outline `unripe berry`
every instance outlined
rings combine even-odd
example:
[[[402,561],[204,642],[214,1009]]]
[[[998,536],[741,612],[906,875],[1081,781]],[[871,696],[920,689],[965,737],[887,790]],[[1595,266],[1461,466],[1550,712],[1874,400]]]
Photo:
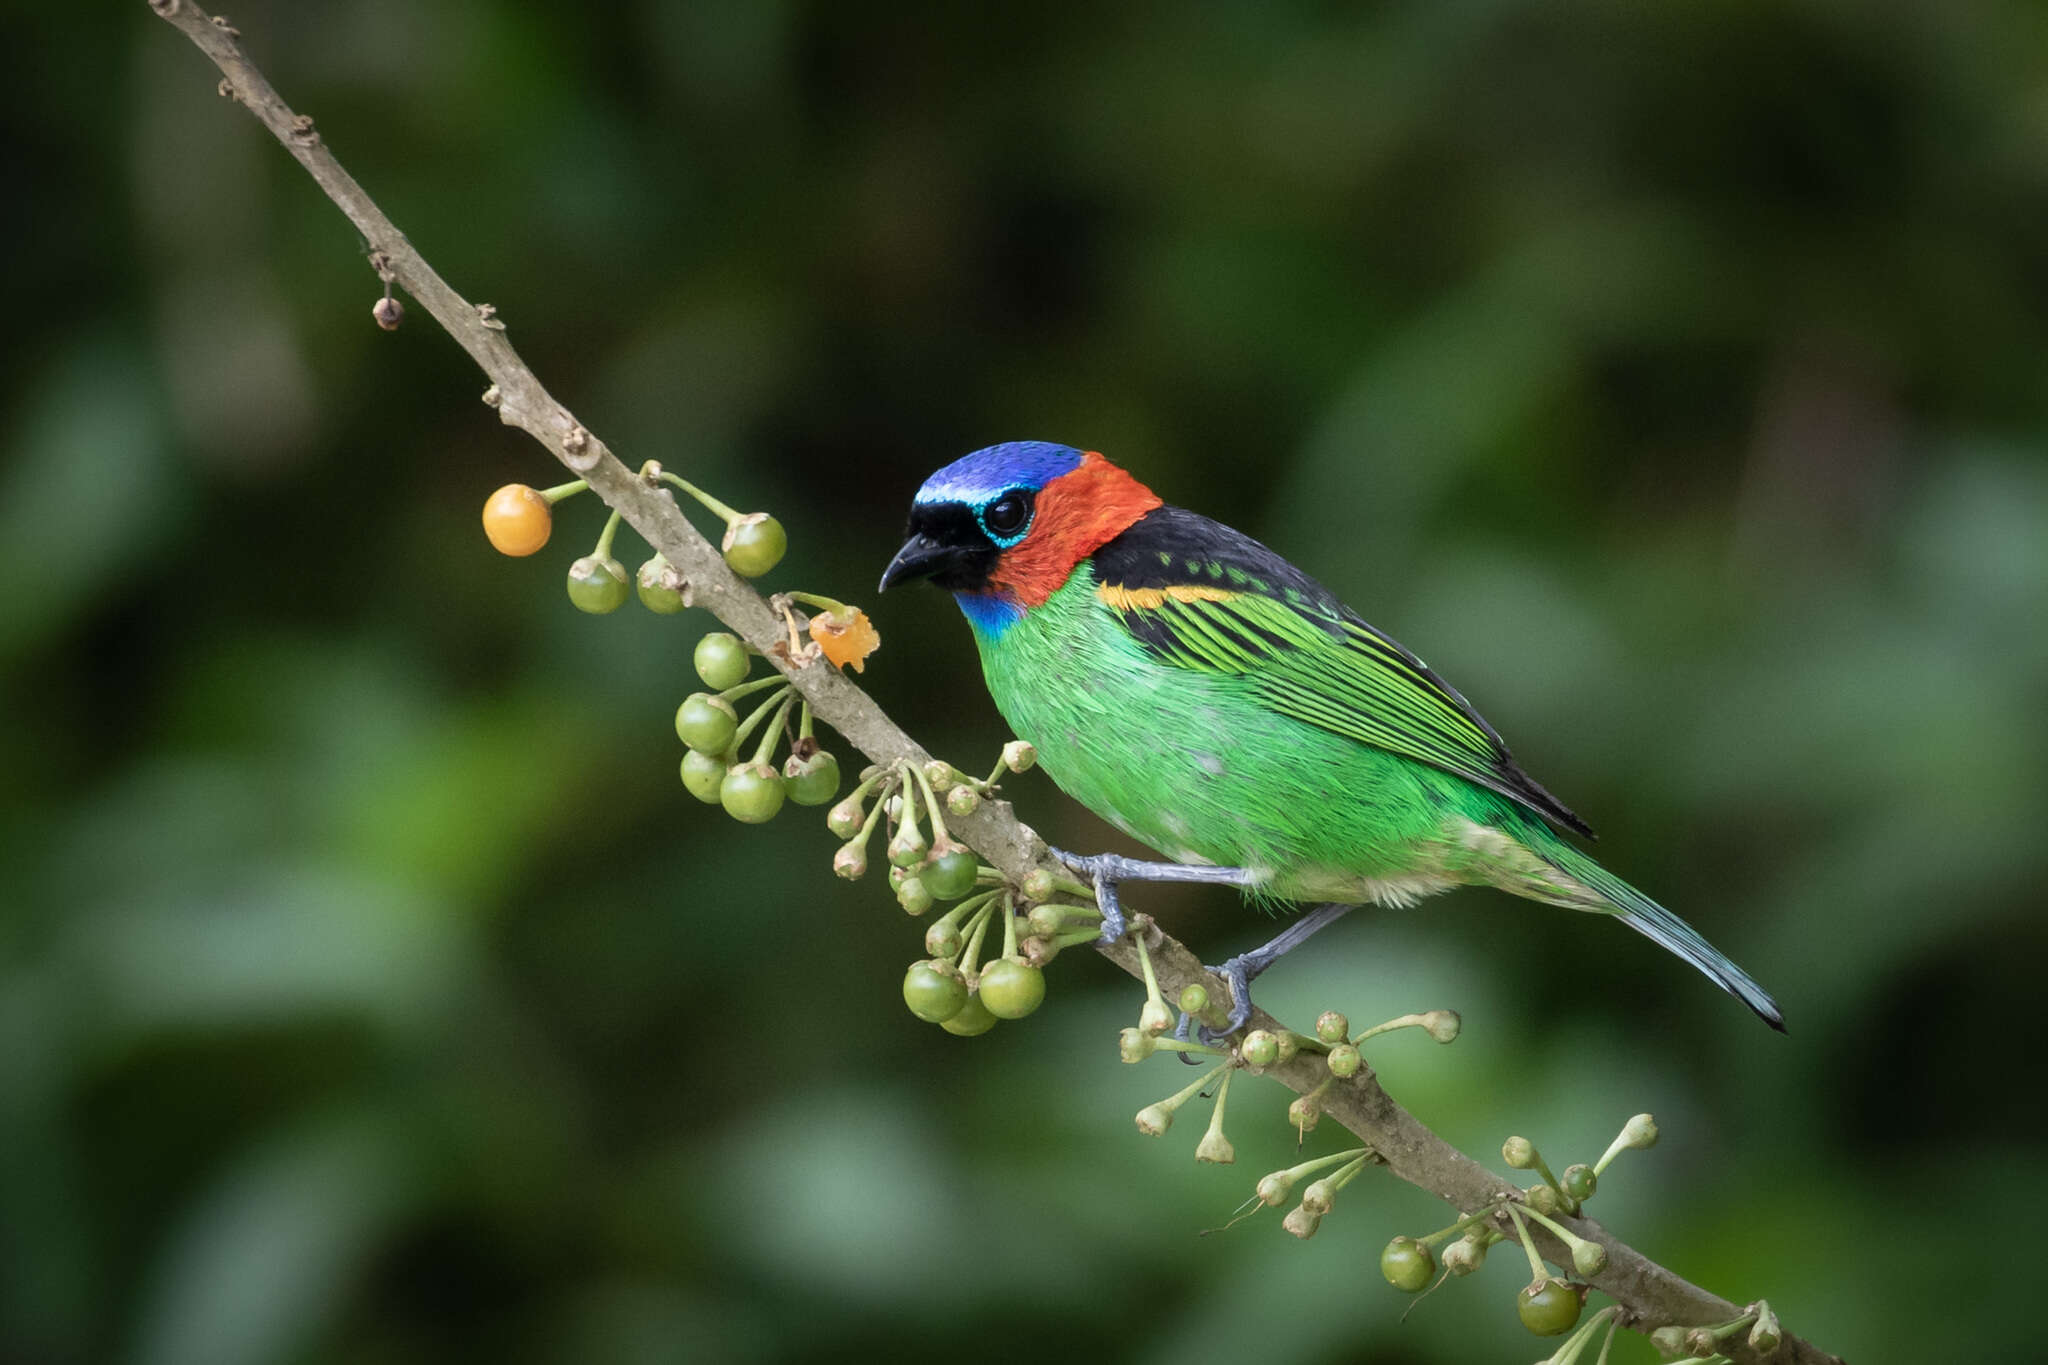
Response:
[[[1030,769],[1037,762],[1037,752],[1034,745],[1022,740],[1014,740],[1004,745],[1001,755],[1003,766],[1013,773],[1021,773]]]
[[[1655,1145],[1660,1134],[1653,1117],[1645,1113],[1633,1116],[1625,1125],[1621,1136],[1625,1145],[1634,1148],[1648,1148]]]
[[[849,881],[860,879],[867,872],[868,860],[864,843],[855,839],[843,845],[834,855],[833,868],[835,874]]]
[[[1163,1135],[1171,1126],[1175,1115],[1174,1111],[1162,1104],[1155,1103],[1140,1110],[1135,1117],[1135,1124],[1142,1135],[1154,1137]]]
[[[887,845],[888,858],[894,866],[907,868],[923,863],[930,844],[919,828],[904,822]]]
[[[924,942],[927,951],[934,959],[951,959],[961,951],[963,940],[956,923],[942,918],[927,929]]]
[[[729,815],[744,823],[756,824],[768,822],[780,811],[786,797],[783,781],[773,767],[765,763],[743,763],[735,765],[727,771],[720,790],[720,801]]]
[[[1157,1050],[1156,1037],[1132,1026],[1119,1032],[1119,1055],[1121,1062],[1132,1064],[1148,1059]]]
[[[532,555],[545,546],[551,533],[551,506],[537,490],[522,484],[510,484],[496,490],[487,500],[482,515],[483,528],[493,547],[506,556],[521,557]]]
[[[948,1032],[960,1036],[977,1036],[994,1027],[998,1020],[982,1003],[977,995],[971,995],[960,1011],[942,1022],[940,1026]]]
[[[965,785],[959,785],[954,787],[946,793],[945,802],[949,813],[962,818],[974,813],[981,803],[981,797],[974,789]]]
[[[1422,1015],[1422,1025],[1436,1043],[1445,1044],[1455,1041],[1461,1029],[1461,1017],[1453,1010],[1432,1010]]]
[[[725,561],[734,572],[745,578],[757,578],[771,571],[783,559],[787,546],[787,536],[779,521],[767,513],[752,513],[735,518],[728,526],[722,544]]]
[[[1045,869],[1035,867],[1025,875],[1020,885],[1020,891],[1026,900],[1036,903],[1048,901],[1055,893],[1056,888],[1053,875]]]
[[[1278,1059],[1279,1049],[1278,1041],[1270,1031],[1263,1029],[1255,1029],[1245,1034],[1239,1044],[1240,1055],[1247,1065],[1254,1068],[1261,1068],[1272,1065]]]
[[[1181,1012],[1191,1015],[1198,1015],[1209,1006],[1209,993],[1205,986],[1197,982],[1185,986],[1180,992],[1177,1003]]]
[[[800,805],[813,806],[824,804],[836,796],[840,783],[840,769],[836,756],[820,748],[801,760],[793,754],[785,762],[783,772],[790,799]]]
[[[1336,1188],[1330,1177],[1323,1177],[1312,1182],[1303,1190],[1301,1208],[1318,1217],[1325,1215],[1333,1208]]]
[[[723,759],[692,748],[682,760],[680,770],[682,783],[692,796],[705,804],[718,805],[721,801],[721,789],[728,768]]]
[[[681,575],[665,557],[658,553],[638,567],[635,577],[638,597],[644,607],[659,614],[676,614],[690,604],[688,586]]]
[[[1547,1216],[1554,1217],[1566,1211],[1556,1191],[1546,1183],[1539,1183],[1528,1188],[1525,1192],[1525,1199],[1528,1206]]]
[[[1567,1332],[1577,1323],[1583,1303],[1578,1289],[1565,1282],[1552,1277],[1536,1281],[1520,1290],[1517,1297],[1517,1312],[1523,1327],[1537,1336],[1556,1336]]]
[[[980,863],[976,855],[964,847],[954,846],[936,857],[920,871],[919,875],[936,899],[951,901],[965,895],[974,888]]]
[[[1513,1169],[1530,1169],[1535,1165],[1536,1152],[1532,1143],[1524,1137],[1512,1136],[1504,1142],[1502,1150],[1503,1160]]]
[[[1583,1202],[1594,1194],[1597,1187],[1597,1176],[1591,1166],[1583,1163],[1577,1163],[1566,1168],[1559,1179],[1564,1190],[1573,1200]]]
[[[1686,1343],[1687,1328],[1675,1325],[1667,1325],[1656,1329],[1648,1335],[1653,1346],[1659,1353],[1667,1358],[1674,1358],[1688,1354]]]
[[[916,962],[907,971],[901,988],[905,1003],[915,1016],[929,1023],[942,1023],[960,1013],[969,1000],[969,991],[960,974],[947,963]]]
[[[1320,1101],[1311,1095],[1299,1095],[1290,1104],[1287,1112],[1289,1122],[1299,1132],[1304,1134],[1314,1128],[1319,1121],[1322,1112]]]
[[[1317,1019],[1315,1025],[1315,1035],[1321,1042],[1335,1044],[1345,1040],[1349,1032],[1349,1024],[1346,1015],[1336,1011],[1325,1011]]]
[[[733,704],[722,697],[700,692],[691,694],[678,706],[674,723],[677,736],[691,748],[710,755],[724,755],[730,747],[737,730],[738,717]]]
[[[1334,1045],[1327,1054],[1326,1063],[1331,1073],[1340,1078],[1347,1078],[1355,1074],[1362,1066],[1362,1058],[1357,1047],[1347,1042]]]
[[[1046,990],[1043,973],[1019,959],[1006,957],[987,964],[980,972],[979,993],[984,1005],[999,1019],[1021,1019],[1036,1010],[1044,1000]]]
[[[1427,1287],[1436,1272],[1435,1260],[1428,1246],[1412,1238],[1399,1235],[1390,1241],[1381,1253],[1380,1268],[1384,1278],[1394,1287],[1408,1293],[1416,1293]]]
[[[746,648],[736,635],[721,631],[708,633],[698,642],[693,651],[693,664],[706,687],[714,691],[723,691],[744,681],[750,672],[751,659]]]
[[[593,614],[608,614],[624,604],[630,594],[626,572],[620,562],[608,556],[589,555],[574,561],[569,570],[566,581],[567,592],[572,604],[582,611]]]
[[[958,779],[958,774],[951,764],[941,759],[931,759],[924,764],[922,770],[926,782],[932,789],[935,794],[943,795],[953,788]]]

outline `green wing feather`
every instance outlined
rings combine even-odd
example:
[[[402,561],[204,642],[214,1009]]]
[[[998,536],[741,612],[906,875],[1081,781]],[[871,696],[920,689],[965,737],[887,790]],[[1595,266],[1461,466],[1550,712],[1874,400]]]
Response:
[[[1246,677],[1251,693],[1272,710],[1366,744],[1427,763],[1509,797],[1564,828],[1589,835],[1588,826],[1519,767],[1498,735],[1461,695],[1406,649],[1352,613],[1323,588],[1255,541],[1180,509],[1160,509],[1177,514],[1170,529],[1180,549],[1160,552],[1143,542],[1097,554],[1098,596],[1136,640],[1156,658],[1176,666]],[[1200,549],[1189,554],[1190,530]]]

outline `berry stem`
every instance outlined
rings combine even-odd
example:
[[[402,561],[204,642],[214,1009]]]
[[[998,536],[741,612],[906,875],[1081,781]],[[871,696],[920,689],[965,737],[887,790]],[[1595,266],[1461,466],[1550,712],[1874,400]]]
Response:
[[[979,962],[981,948],[993,907],[993,896],[984,900],[969,924],[967,941],[958,963],[964,975],[972,975]]]
[[[1549,1277],[1549,1273],[1535,1246],[1522,1217],[1523,1209],[1513,1203],[1507,1203],[1506,1210],[1515,1227],[1528,1258],[1534,1281],[1541,1281]]]
[[[1168,1035],[1149,1038],[1149,1048],[1193,1055],[1206,1055],[1220,1058],[1229,1055],[1221,1049],[1194,1041],[1179,1039]],[[1098,935],[1091,931],[1084,941],[1093,941]]]
[[[539,496],[552,506],[567,498],[586,490],[589,486],[586,480],[580,479],[538,491]]]
[[[910,764],[909,768],[911,777],[922,794],[932,829],[932,845],[935,852],[942,851],[952,843],[944,822],[940,804],[927,776],[920,765]],[[906,803],[910,800],[906,794]]]
[[[703,491],[688,481],[664,469],[659,476],[662,480],[685,492],[729,525],[741,515],[727,505]]]
[[[773,717],[765,728],[759,745],[753,757],[753,763],[766,764],[771,758],[775,747],[782,738],[788,715],[796,700],[796,693],[791,689],[782,696]]]
[[[753,732],[778,704],[785,699],[789,688],[785,685],[784,692],[773,694],[756,707],[737,729],[731,742],[732,752],[737,753]]]
[[[1521,1211],[1523,1215],[1540,1223],[1558,1237],[1572,1252],[1576,1266],[1581,1247],[1596,1247],[1597,1245],[1580,1237],[1534,1208],[1525,1207]],[[1600,1248],[1600,1258],[1604,1263],[1605,1251]]]
[[[1349,1041],[1355,1046],[1370,1038],[1389,1032],[1404,1028],[1425,1026],[1424,1016],[1419,1013],[1410,1013],[1370,1027],[1351,1037]]]
[[[1017,918],[1013,901],[1008,892],[1002,893],[1003,944],[1002,955],[1007,958],[1016,956],[1018,952]]]
[[[830,613],[846,614],[853,609],[835,599],[817,594],[795,591],[789,591],[780,595],[794,602],[799,603]]]
[[[777,674],[736,685],[716,694],[729,702],[737,701],[745,697],[778,685],[786,685],[786,679]]]
[[[891,784],[885,782],[876,797],[875,803],[868,813],[854,842],[863,848],[869,843],[877,826],[884,814]],[[868,783],[887,776],[885,772],[869,778]],[[866,789],[867,783],[863,783],[862,790]]]
[[[1608,1322],[1606,1335],[1594,1365],[1608,1365],[1609,1357],[1619,1324],[1619,1310],[1602,1310],[1613,1313]]]
[[[622,521],[622,513],[613,509],[600,534],[594,553],[597,558],[602,559],[610,558],[613,543]]]
[[[1466,1215],[1450,1226],[1415,1240],[1423,1245],[1432,1246],[1450,1237],[1461,1233],[1472,1225],[1495,1215],[1501,1210],[1502,1204],[1496,1203],[1470,1214]]]
[[[802,701],[798,734],[799,742],[813,739],[814,716],[810,701],[806,698]]]

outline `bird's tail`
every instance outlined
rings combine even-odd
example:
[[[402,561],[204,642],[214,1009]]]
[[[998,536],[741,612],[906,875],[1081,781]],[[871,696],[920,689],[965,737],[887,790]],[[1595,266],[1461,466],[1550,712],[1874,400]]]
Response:
[[[1580,850],[1554,837],[1545,839],[1531,851],[1614,907],[1623,923],[1685,960],[1757,1014],[1764,1022],[1782,1033],[1786,1028],[1777,1003],[1760,985],[1683,920],[1613,874]]]

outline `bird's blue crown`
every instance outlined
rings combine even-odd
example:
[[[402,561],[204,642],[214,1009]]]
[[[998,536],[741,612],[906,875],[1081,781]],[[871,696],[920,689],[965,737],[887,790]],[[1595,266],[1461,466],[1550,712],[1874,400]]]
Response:
[[[1083,453],[1070,447],[1049,442],[1023,441],[994,445],[962,457],[933,474],[916,493],[916,504],[960,503],[977,507],[1010,489],[1022,487],[1035,490],[1080,466]]]

